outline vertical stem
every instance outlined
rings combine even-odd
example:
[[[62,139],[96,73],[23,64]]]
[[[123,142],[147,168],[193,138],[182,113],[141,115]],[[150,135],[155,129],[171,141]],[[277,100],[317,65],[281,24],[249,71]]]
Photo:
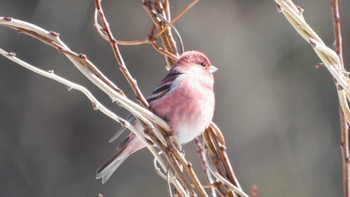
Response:
[[[137,84],[137,82],[131,75],[128,69],[125,64],[120,52],[118,45],[118,42],[114,37],[109,27],[109,23],[108,23],[103,11],[101,4],[101,0],[95,0],[95,5],[98,12],[98,15],[100,19],[104,33],[105,33],[112,48],[116,59],[119,65],[119,67],[123,74],[126,79],[130,85],[134,92],[138,101],[146,108],[148,108],[148,103],[141,92]]]
[[[205,155],[206,153],[201,143],[201,141],[198,136],[197,138],[194,139],[194,143],[195,143],[197,149],[197,153],[198,153],[200,157],[203,170],[206,177],[210,185],[211,185],[215,182],[214,181],[212,177],[208,168],[208,164]],[[211,197],[217,197],[215,188],[211,187],[210,189],[211,193]]]
[[[349,126],[345,117],[344,113],[342,108],[340,104],[339,109],[340,118],[341,138],[341,149],[342,153],[343,169],[343,187],[344,197],[349,197],[350,193],[349,194],[350,189],[349,178],[350,180],[350,175],[349,148],[349,142],[348,138]],[[340,69],[341,70],[345,70],[344,67],[343,55],[342,44],[341,28],[339,10],[338,0],[331,0],[331,7],[333,16],[334,32],[335,38],[336,52],[338,55],[341,62]],[[342,90],[337,92],[342,92],[342,94],[344,94]],[[338,95],[341,96],[343,95]]]
[[[349,151],[348,130],[349,128],[344,116],[344,114],[340,106],[340,114],[341,134],[341,148],[342,152],[343,168],[343,187],[344,197],[349,197],[350,195],[349,190],[350,192],[349,178],[350,180],[350,173],[349,168],[350,170]]]
[[[344,68],[343,56],[342,43],[341,27],[340,20],[339,9],[338,0],[331,0],[331,4],[333,16],[334,30],[335,39],[336,49],[337,54],[338,54],[341,61],[341,66],[343,70]]]

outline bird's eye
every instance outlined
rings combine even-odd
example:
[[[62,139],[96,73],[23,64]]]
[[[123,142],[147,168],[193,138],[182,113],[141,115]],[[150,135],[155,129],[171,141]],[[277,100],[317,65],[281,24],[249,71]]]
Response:
[[[206,67],[206,63],[201,63],[199,64],[203,67]]]

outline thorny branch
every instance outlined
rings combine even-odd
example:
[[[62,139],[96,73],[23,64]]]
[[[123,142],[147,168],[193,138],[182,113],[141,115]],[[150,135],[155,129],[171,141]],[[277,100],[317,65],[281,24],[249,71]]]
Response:
[[[95,24],[97,31],[101,37],[109,42],[112,48],[120,69],[132,88],[138,101],[144,106],[142,107],[127,98],[123,91],[114,84],[105,76],[99,70],[84,54],[77,53],[69,49],[59,38],[59,33],[51,32],[45,30],[32,24],[7,17],[0,17],[0,25],[11,28],[19,32],[26,34],[39,40],[51,46],[67,57],[77,68],[87,78],[109,96],[112,100],[129,111],[137,118],[141,121],[145,129],[144,133],[136,130],[132,125],[106,108],[84,87],[52,73],[44,71],[17,58],[12,53],[8,53],[0,49],[2,55],[32,71],[83,92],[93,103],[94,109],[99,110],[109,117],[116,121],[136,134],[145,144],[152,153],[165,175],[164,175],[156,164],[156,171],[177,189],[173,191],[175,196],[208,196],[203,185],[200,182],[191,164],[184,157],[178,149],[178,144],[169,138],[166,133],[170,130],[166,122],[155,115],[148,110],[148,104],[145,99],[135,80],[127,69],[120,51],[117,45],[128,45],[151,44],[155,50],[165,56],[168,69],[176,62],[178,55],[178,51],[177,46],[171,30],[175,31],[180,41],[181,48],[183,48],[181,37],[175,28],[174,23],[184,15],[199,0],[192,0],[190,4],[171,21],[170,5],[168,0],[143,0],[143,5],[153,22],[150,33],[146,39],[127,41],[120,41],[115,38],[110,30],[108,22],[103,12],[100,0],[95,0],[96,5],[95,16]],[[202,154],[208,149],[215,167],[210,167],[210,158],[202,157],[204,169],[210,185],[216,189],[211,189],[212,196],[216,196],[216,191],[222,196],[237,196],[248,197],[242,190],[234,174],[226,153],[225,142],[221,132],[215,124],[211,123],[210,127],[206,131],[204,135],[205,147],[202,147]],[[156,146],[151,146],[146,139],[146,136],[152,140]],[[208,169],[213,176],[217,178],[216,182],[211,181]],[[160,37],[163,47],[160,47],[156,42]],[[162,134],[163,138],[158,135],[159,131]],[[165,159],[170,163],[171,170]],[[158,155],[159,150],[163,153]],[[173,196],[170,190],[170,196]]]

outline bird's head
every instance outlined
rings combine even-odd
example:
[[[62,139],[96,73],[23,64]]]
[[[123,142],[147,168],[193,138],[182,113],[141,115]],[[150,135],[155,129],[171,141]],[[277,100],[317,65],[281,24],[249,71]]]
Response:
[[[212,65],[210,61],[206,55],[200,52],[196,51],[186,51],[188,52],[184,52],[179,58],[175,66],[196,67],[202,69],[211,73],[213,73],[218,70],[215,66]]]

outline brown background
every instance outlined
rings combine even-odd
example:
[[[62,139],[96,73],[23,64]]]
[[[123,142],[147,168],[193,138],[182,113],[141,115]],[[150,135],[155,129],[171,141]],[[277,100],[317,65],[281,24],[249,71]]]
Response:
[[[223,0],[219,1],[202,0],[176,23],[184,41],[186,50],[199,50],[206,53],[219,70],[215,75],[215,89],[217,101],[215,120],[225,135],[230,159],[244,190],[248,192],[252,184],[258,184],[260,196],[305,196],[309,197],[324,196],[342,196],[342,170],[339,140],[338,102],[332,78],[325,68],[316,69],[315,65],[320,61],[311,48],[291,27],[281,13],[277,13],[274,1]],[[108,140],[120,126],[106,117],[102,113],[93,111],[90,102],[78,91],[68,92],[64,86],[26,70],[0,56],[0,196],[75,196],[96,196],[99,192],[107,196],[166,196],[166,183],[154,173],[151,155],[145,150],[130,157],[104,186],[95,179],[95,169],[114,152],[117,143],[109,144]],[[60,33],[62,40],[75,51],[84,53],[109,77],[132,98],[129,88],[118,69],[109,45],[98,36],[93,26],[93,1],[73,0],[0,0],[0,15],[14,17]],[[88,87],[108,106],[121,116],[127,116],[126,111],[110,103],[110,99],[83,77],[70,62],[51,48],[33,39],[0,26],[0,47],[8,51],[15,51],[19,57],[46,70],[54,69],[56,73]],[[103,2],[112,29],[118,39],[127,40],[145,38],[152,23],[139,1],[115,1]],[[142,46],[120,47],[129,69],[138,82],[144,94],[148,95],[165,74],[163,57],[155,52],[148,44]],[[333,34],[330,8],[327,0],[296,1],[305,11],[304,17],[329,46],[333,44]],[[349,3],[341,3],[341,8],[346,64],[349,51]],[[171,5],[173,15],[179,13],[190,1],[174,1]],[[194,164],[199,165],[192,143],[184,147],[188,150],[187,155]]]

